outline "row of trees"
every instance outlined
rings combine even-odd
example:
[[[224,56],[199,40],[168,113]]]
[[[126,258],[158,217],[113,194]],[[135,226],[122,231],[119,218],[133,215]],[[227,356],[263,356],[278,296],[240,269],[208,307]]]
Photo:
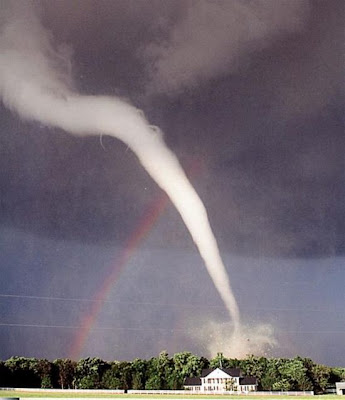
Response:
[[[170,357],[166,351],[160,353],[158,357],[154,357],[148,360],[136,359],[130,362],[124,361],[115,361],[109,362],[96,358],[88,358],[82,359],[77,362],[69,359],[58,359],[52,362],[44,359],[13,357],[5,361],[0,361],[0,387],[24,387],[98,389],[182,389],[185,377],[199,376],[202,370],[209,367],[240,368],[245,375],[258,377],[259,390],[313,390],[317,393],[322,393],[330,386],[334,386],[335,382],[345,380],[345,368],[334,368],[314,363],[311,359],[298,357],[292,359],[282,358],[270,358],[251,356],[241,360],[224,358],[221,353],[211,360],[185,352],[177,353]]]

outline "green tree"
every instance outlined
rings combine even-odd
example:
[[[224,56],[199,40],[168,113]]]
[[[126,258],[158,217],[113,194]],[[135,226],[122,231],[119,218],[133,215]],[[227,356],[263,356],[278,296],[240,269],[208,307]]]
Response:
[[[281,378],[281,379],[273,383],[272,388],[273,391],[287,391],[291,390],[291,385],[287,378]]]
[[[266,370],[264,371],[260,381],[260,386],[262,390],[273,390],[274,384],[280,380],[281,379],[281,375],[279,371],[279,367],[282,363],[282,359],[268,359],[267,362],[266,366]]]
[[[41,386],[41,378],[38,373],[37,364],[38,360],[34,358],[16,357],[11,357],[10,359],[6,360],[5,365],[10,373],[10,380],[11,386],[17,387],[40,388]]]
[[[259,381],[259,387],[264,390],[313,390],[320,393],[325,392],[326,388],[338,381],[345,380],[345,368],[332,368],[314,363],[311,359],[298,357],[291,359],[280,358],[268,359],[251,355],[243,360],[225,358],[220,352],[211,362],[204,358],[196,356],[188,352],[177,353],[171,358],[165,350],[156,357],[146,360],[136,359],[131,362],[124,361],[108,363],[98,358],[90,358],[82,359],[77,363],[67,359],[59,359],[52,362],[42,359],[19,357],[12,357],[4,362],[0,361],[0,385],[6,386],[27,387],[93,388],[124,389],[180,389],[186,377],[200,376],[202,369],[209,367],[240,368],[245,375],[256,376]]]
[[[120,361],[122,362],[119,362],[118,366],[120,373],[121,389],[127,390],[131,388],[132,386],[132,367],[130,362],[124,361]]]
[[[75,386],[80,389],[96,389],[100,388],[103,374],[109,368],[109,364],[100,359],[95,357],[96,358],[88,358],[79,360],[76,366]]]
[[[288,381],[290,385],[290,390],[309,390],[312,388],[312,384],[309,380],[307,373],[307,369],[304,365],[303,361],[298,357],[292,359],[284,359],[284,361],[279,367],[279,371],[281,375],[282,379]]]
[[[73,382],[75,374],[77,364],[76,362],[69,359],[56,359],[53,363],[53,364],[56,368],[58,377],[58,383],[61,388],[64,389],[66,388],[71,389],[73,388]]]
[[[231,368],[231,362],[229,358],[224,357],[223,353],[217,353],[216,357],[210,360],[210,368],[221,368],[219,367],[226,368]]]
[[[131,364],[132,376],[132,389],[138,390],[143,389],[145,388],[145,384],[147,379],[147,361],[140,359],[136,358],[138,359],[133,360]]]
[[[334,385],[337,382],[345,381],[345,368],[337,367],[332,367],[331,370],[330,374],[329,383]]]
[[[315,364],[312,369],[314,388],[314,390],[318,393],[324,393],[326,390],[330,378],[331,372],[331,368],[323,365],[317,364]]]
[[[0,361],[0,387],[10,387],[11,385],[10,376],[10,372],[4,361]]]
[[[168,385],[170,389],[178,390],[183,388],[183,383],[187,377],[198,376],[200,375],[202,370],[207,364],[203,358],[196,356],[189,352],[182,352],[174,354],[172,361],[173,361],[173,370],[168,381]]]
[[[103,374],[101,382],[101,387],[105,389],[121,389],[122,387],[122,383],[120,377],[121,374],[119,368],[119,362],[115,361],[110,364],[110,368]]]
[[[145,385],[145,389],[148,390],[160,390],[161,386],[161,379],[157,376],[153,374],[151,374],[148,379]]]
[[[313,370],[313,368],[315,364],[310,358],[303,358],[298,356],[296,359],[299,359],[303,364],[306,370],[307,383],[308,381],[310,384],[310,388],[307,384],[308,387],[302,388],[301,386],[301,390],[310,390],[314,390]]]
[[[162,351],[158,357],[152,358],[149,360],[148,377],[147,381],[145,385],[145,389],[156,390],[162,389],[162,390],[166,389],[170,389],[169,383],[171,383],[171,376],[173,373],[174,368],[173,367],[173,362],[166,351]]]
[[[45,359],[38,359],[36,365],[35,364],[35,369],[41,380],[40,385],[41,388],[51,388],[53,387],[52,380],[52,374],[53,370],[51,362]]]
[[[268,360],[264,357],[258,357],[253,355],[249,355],[247,358],[238,363],[238,365],[243,373],[244,375],[256,377],[257,378],[259,387],[261,388],[261,381],[267,369],[268,365]]]

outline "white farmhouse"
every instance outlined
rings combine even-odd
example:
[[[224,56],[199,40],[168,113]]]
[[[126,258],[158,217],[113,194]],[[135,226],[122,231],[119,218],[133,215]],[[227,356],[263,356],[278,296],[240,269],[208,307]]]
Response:
[[[236,368],[229,369],[223,368],[217,368],[215,369],[204,369],[200,377],[194,378],[187,378],[184,385],[184,388],[193,392],[203,393],[218,392],[224,392],[226,391],[242,393],[247,393],[253,391],[257,391],[257,381],[256,377],[243,376],[240,369]]]
[[[345,395],[345,382],[337,382],[336,385],[336,393],[339,395]]]

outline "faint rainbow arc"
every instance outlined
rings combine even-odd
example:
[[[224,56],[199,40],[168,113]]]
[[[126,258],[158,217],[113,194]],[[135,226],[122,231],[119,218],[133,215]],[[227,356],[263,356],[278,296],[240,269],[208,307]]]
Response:
[[[164,211],[170,199],[163,193],[159,198],[152,202],[140,220],[136,228],[127,241],[118,259],[112,268],[110,273],[103,282],[100,288],[96,293],[93,298],[92,308],[82,320],[80,329],[70,348],[69,355],[70,359],[75,360],[79,358],[91,330],[100,312],[107,297],[127,264],[142,240],[145,238]],[[189,170],[189,177],[199,173],[202,167],[200,160],[192,160]]]
[[[127,241],[126,244],[119,257],[112,268],[110,273],[103,282],[103,283],[94,296],[92,308],[83,319],[81,323],[81,328],[72,344],[69,354],[69,358],[74,359],[78,359],[89,335],[89,333],[95,323],[98,316],[108,295],[113,287],[141,241],[145,238],[167,206],[169,200],[166,195],[162,195],[158,200],[154,201],[144,214],[133,233]]]

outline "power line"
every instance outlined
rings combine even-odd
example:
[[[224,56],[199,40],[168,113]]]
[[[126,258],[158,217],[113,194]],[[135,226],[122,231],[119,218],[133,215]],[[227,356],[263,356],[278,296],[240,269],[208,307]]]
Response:
[[[171,303],[134,301],[112,300],[102,300],[102,304],[116,304],[143,305],[167,307],[194,308],[200,308],[225,309],[225,305],[203,304],[195,304],[191,303],[187,304],[177,303]],[[99,301],[97,299],[75,298],[70,298],[47,296],[21,295],[15,294],[0,294],[0,298],[17,298],[37,300],[52,301],[57,301],[89,303],[95,303]],[[345,313],[345,309],[337,310],[332,307],[332,309],[324,308],[309,308],[277,307],[241,307],[242,310],[274,311],[281,311],[314,312],[320,312],[335,313],[340,314]]]
[[[30,299],[45,300],[62,301],[66,301],[85,302],[96,302],[96,300],[79,298],[71,298],[55,297],[49,296],[51,297],[46,296],[42,296],[24,295],[4,294],[0,294],[0,297],[7,298],[17,298]],[[105,301],[103,302],[107,302],[109,301]]]
[[[174,328],[171,329],[167,328],[160,328],[156,327],[146,328],[124,327],[93,327],[89,330],[98,331],[115,331],[119,330],[134,331],[163,331],[172,332],[176,331],[183,332],[189,332],[194,331],[190,329]],[[82,326],[66,325],[56,325],[36,324],[2,323],[0,321],[0,326],[9,327],[21,327],[36,328],[59,329],[69,329],[71,330],[80,329],[84,328]],[[345,330],[325,330],[327,331],[319,330],[284,330],[284,332],[298,334],[341,334],[345,333]]]
[[[78,329],[84,329],[84,326],[62,325],[57,325],[35,324],[30,324],[8,323],[1,323],[0,321],[0,326],[9,327],[25,327],[32,328],[65,329],[75,330]],[[175,328],[170,329],[168,328],[146,328],[124,327],[91,327],[90,330],[112,331],[116,330],[139,331],[171,331],[169,332],[178,331],[188,332],[191,331],[187,329]]]

